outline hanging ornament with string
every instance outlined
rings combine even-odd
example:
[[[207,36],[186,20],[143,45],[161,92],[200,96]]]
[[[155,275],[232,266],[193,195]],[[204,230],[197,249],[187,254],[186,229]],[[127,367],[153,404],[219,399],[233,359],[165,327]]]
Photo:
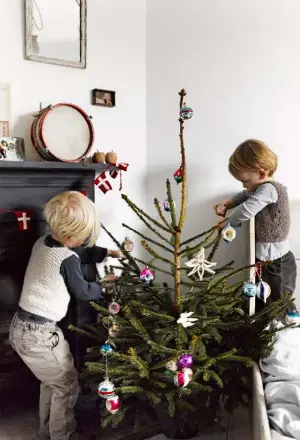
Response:
[[[179,115],[182,120],[187,120],[192,118],[193,114],[193,109],[190,107],[186,106],[186,104],[184,104],[182,108],[180,110]]]
[[[166,212],[171,212],[171,209],[170,204],[168,200],[165,200],[163,203],[163,207]],[[175,210],[176,207],[175,202],[173,199],[172,202]]]
[[[182,167],[181,167],[175,171],[174,174],[174,178],[177,184],[181,183],[183,178],[182,173]]]
[[[134,248],[134,244],[126,235],[125,239],[122,244],[122,249],[127,252],[130,253]]]
[[[267,300],[271,294],[271,289],[269,285],[270,284],[268,284],[262,280],[262,265],[261,263],[257,263],[255,267],[255,274],[258,277],[259,281],[257,284],[257,297],[264,301],[265,304],[267,301]]]

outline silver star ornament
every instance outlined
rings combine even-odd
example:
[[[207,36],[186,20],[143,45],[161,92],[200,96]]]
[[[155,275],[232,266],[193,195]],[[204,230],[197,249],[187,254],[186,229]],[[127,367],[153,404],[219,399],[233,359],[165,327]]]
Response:
[[[217,263],[213,262],[210,262],[205,259],[205,249],[201,248],[194,258],[185,263],[186,266],[192,268],[192,269],[188,274],[188,276],[190,276],[196,273],[197,273],[200,280],[201,282],[205,273],[203,272],[207,272],[213,275],[215,274],[215,271],[210,268],[216,266]]]

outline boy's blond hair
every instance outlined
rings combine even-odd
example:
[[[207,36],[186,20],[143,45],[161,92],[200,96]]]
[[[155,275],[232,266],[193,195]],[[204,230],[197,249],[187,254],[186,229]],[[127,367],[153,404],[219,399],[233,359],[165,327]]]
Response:
[[[267,146],[264,142],[252,139],[250,139],[245,141],[239,145],[231,156],[229,160],[229,171],[234,177],[238,177],[243,171],[254,171],[263,170],[267,171],[270,177],[274,174],[277,169],[278,161],[277,155]]]
[[[89,247],[93,246],[98,238],[100,231],[100,223],[94,203],[85,196],[79,192],[73,191],[68,191],[57,195],[48,201],[44,208],[44,216],[52,232],[57,238],[61,242],[68,237],[80,242],[84,243],[84,246]]]

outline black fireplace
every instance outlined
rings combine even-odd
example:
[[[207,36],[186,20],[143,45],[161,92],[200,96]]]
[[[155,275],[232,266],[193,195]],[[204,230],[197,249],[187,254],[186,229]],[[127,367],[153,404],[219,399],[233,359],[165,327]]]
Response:
[[[17,307],[27,264],[33,244],[37,238],[46,232],[46,227],[42,214],[44,204],[54,195],[67,190],[82,190],[88,188],[88,197],[94,201],[94,188],[91,184],[95,176],[95,171],[100,172],[107,166],[97,164],[88,167],[81,164],[69,164],[50,162],[18,162],[0,161],[0,188],[1,192],[0,215],[0,389],[6,389],[15,390],[24,388],[24,384],[32,383],[34,379],[28,369],[11,348],[8,339],[9,326]],[[94,320],[91,309],[88,304],[72,299],[67,316],[62,325],[74,356],[76,366],[79,370],[83,364],[83,359],[85,350],[84,343],[75,333],[70,334],[66,329],[69,322],[81,327],[85,322]],[[19,226],[15,214],[6,211],[23,211],[30,212],[30,219],[27,230],[19,231]],[[96,276],[96,268],[92,265],[86,265],[82,268],[85,276],[89,281],[94,281]]]

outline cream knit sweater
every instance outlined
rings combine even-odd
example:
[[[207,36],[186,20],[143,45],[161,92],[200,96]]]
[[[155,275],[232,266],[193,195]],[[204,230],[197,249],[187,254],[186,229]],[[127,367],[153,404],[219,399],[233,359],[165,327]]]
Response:
[[[26,311],[46,318],[52,321],[57,322],[64,318],[67,312],[70,299],[70,296],[64,280],[60,272],[60,268],[63,261],[72,255],[79,256],[67,247],[47,247],[44,243],[45,237],[40,237],[33,247],[31,255],[26,272],[21,295],[19,306]]]

